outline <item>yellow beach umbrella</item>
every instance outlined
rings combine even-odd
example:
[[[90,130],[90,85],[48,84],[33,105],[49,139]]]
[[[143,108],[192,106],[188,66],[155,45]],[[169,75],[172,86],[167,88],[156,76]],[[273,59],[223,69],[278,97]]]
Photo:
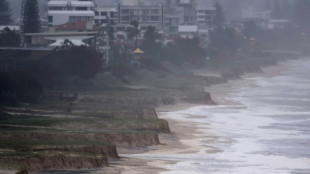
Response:
[[[137,48],[136,50],[131,53],[133,54],[144,54],[144,53],[141,49]]]

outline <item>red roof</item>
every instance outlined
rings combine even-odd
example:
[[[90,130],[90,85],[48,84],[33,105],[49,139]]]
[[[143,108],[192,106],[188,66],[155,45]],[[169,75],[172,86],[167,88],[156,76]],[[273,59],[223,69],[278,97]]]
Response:
[[[76,30],[87,30],[86,27],[86,25],[87,27],[86,22],[81,21],[78,21],[74,22],[68,22],[64,24],[60,25],[57,26],[56,29],[58,31]],[[99,27],[95,25],[89,30],[99,30]]]

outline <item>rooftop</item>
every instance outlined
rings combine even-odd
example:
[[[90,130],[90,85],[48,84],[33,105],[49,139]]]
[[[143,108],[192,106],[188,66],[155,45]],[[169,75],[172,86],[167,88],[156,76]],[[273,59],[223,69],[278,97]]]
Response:
[[[20,26],[16,26],[9,25],[5,26],[0,26],[0,30],[3,30],[5,28],[9,28],[11,30],[20,30]]]
[[[102,11],[113,12],[117,12],[117,8],[115,7],[99,7],[101,8],[96,8],[97,11]]]
[[[78,15],[89,16],[95,16],[95,13],[92,11],[48,11],[48,14],[53,14],[51,15],[56,14],[64,14],[73,15],[80,16]]]
[[[87,30],[87,26],[86,22],[81,21],[78,21],[74,22],[68,22],[64,24],[56,26],[55,30],[56,29],[58,31],[73,30]],[[99,27],[98,27],[94,25],[92,26],[92,30],[99,30]]]
[[[25,36],[48,36],[46,37],[51,36],[78,36],[93,35],[94,35],[98,33],[95,31],[91,31],[93,32],[54,32],[46,33],[48,32],[44,33],[25,33]]]
[[[69,5],[77,7],[94,7],[95,3],[94,5],[94,2],[90,1],[49,1],[48,4],[48,6],[59,6],[61,7]]]

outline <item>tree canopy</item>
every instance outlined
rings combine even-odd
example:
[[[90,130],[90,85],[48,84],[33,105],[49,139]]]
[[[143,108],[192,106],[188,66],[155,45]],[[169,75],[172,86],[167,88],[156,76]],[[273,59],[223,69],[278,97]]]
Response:
[[[7,25],[11,23],[12,22],[11,17],[11,13],[9,4],[7,0],[0,0],[0,25]]]
[[[17,32],[13,30],[13,31],[6,27],[0,35],[0,46],[3,47],[18,47],[20,44],[20,37],[18,33],[15,33]]]
[[[59,48],[58,48],[51,54],[49,58],[48,59],[52,62],[47,62],[50,64],[54,65],[54,68],[56,68],[56,73],[60,73],[61,76],[74,76],[86,79],[94,78],[94,76],[102,70],[102,63],[101,55],[95,50],[86,46],[77,46],[73,45],[70,41],[65,41],[64,45]]]
[[[21,16],[22,20],[22,32],[25,33],[36,33],[40,31],[40,24],[39,11],[38,4],[37,0],[25,0],[24,5],[22,10],[23,12],[23,16]]]
[[[223,26],[225,22],[225,13],[220,3],[218,2],[216,2],[214,6],[216,9],[216,14],[215,18],[213,22],[216,27],[216,28],[220,29],[224,27]]]
[[[148,26],[146,31],[144,35],[144,39],[143,44],[142,46],[144,51],[146,51],[146,53],[150,55],[154,55],[158,54],[158,53],[160,49],[160,44],[159,44],[155,41],[160,38],[160,37],[159,33],[156,32],[156,28],[152,26]]]

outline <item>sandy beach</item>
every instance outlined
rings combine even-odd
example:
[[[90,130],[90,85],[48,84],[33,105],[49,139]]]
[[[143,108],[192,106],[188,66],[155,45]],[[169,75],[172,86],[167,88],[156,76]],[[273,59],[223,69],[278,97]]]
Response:
[[[141,154],[148,155],[163,154],[167,155],[196,153],[199,151],[195,147],[195,137],[194,135],[198,133],[198,128],[196,127],[194,122],[190,123],[175,119],[170,118],[170,114],[186,109],[197,106],[197,105],[184,103],[180,103],[172,106],[164,106],[156,108],[159,117],[163,119],[167,119],[171,130],[171,134],[159,134],[161,145],[152,146],[148,147],[136,148],[118,148],[119,155],[121,156],[121,160],[111,160],[111,166],[106,168],[101,169],[92,173],[127,174],[139,174],[150,173],[154,174],[163,172],[168,171],[162,167],[166,165],[173,164],[179,161],[169,160],[148,159],[136,157],[134,156]]]
[[[160,137],[161,145],[153,146],[146,148],[139,148],[129,149],[119,148],[120,157],[121,155],[123,160],[112,162],[111,169],[103,169],[109,173],[163,173],[168,172],[166,168],[170,165],[174,165],[179,162],[177,159],[187,155],[199,154],[201,150],[199,147],[201,147],[201,138],[204,138],[204,143],[209,144],[213,142],[219,141],[217,136],[212,133],[213,132],[200,127],[198,123],[194,121],[194,119],[198,119],[202,116],[195,116],[195,114],[184,115],[184,113],[192,108],[199,107],[199,105],[188,104],[184,103],[180,103],[173,106],[168,106],[160,107],[156,109],[160,118],[168,120],[170,128],[172,132],[171,134],[161,134]],[[238,101],[227,100],[226,97],[231,93],[238,90],[238,86],[232,86],[229,82],[223,84],[215,85],[210,87],[206,87],[206,90],[212,94],[212,98],[217,102],[219,106],[224,105],[224,106],[231,105],[238,105]],[[272,66],[263,68],[263,73],[245,74],[243,78],[253,78],[258,77],[271,78],[281,74],[283,72],[290,70],[295,60],[291,60],[289,61],[280,63],[276,66]],[[215,154],[221,151],[220,148],[209,146],[204,146],[204,151],[208,154]],[[250,86],[254,85],[250,80],[246,85]],[[193,119],[193,122],[189,120]]]

